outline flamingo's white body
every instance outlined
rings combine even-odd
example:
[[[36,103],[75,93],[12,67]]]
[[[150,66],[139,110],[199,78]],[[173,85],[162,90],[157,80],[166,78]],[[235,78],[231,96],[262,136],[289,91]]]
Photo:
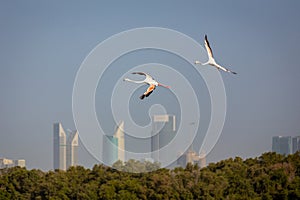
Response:
[[[237,73],[230,70],[218,64],[215,60],[213,56],[213,53],[208,41],[207,36],[206,34],[205,36],[205,46],[207,51],[208,57],[208,61],[204,63],[202,63],[199,61],[195,61],[195,64],[208,65],[214,66],[215,67],[220,70],[222,70],[226,72],[231,72],[229,73],[237,74]]]
[[[124,78],[124,82],[125,81],[141,84],[141,83],[148,84],[149,86],[144,94],[140,96],[140,99],[144,99],[144,98],[149,96],[155,89],[157,86],[161,86],[167,88],[171,88],[168,86],[166,86],[159,83],[155,80],[154,81],[153,77],[148,74],[147,74],[143,72],[134,72],[131,74],[135,74],[144,75],[145,77],[145,79],[140,81],[137,81],[126,78]]]

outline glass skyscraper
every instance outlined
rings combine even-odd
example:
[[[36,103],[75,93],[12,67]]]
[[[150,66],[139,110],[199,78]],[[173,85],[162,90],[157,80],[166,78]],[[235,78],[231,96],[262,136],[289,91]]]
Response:
[[[279,153],[277,154],[287,155],[292,153],[292,137],[290,136],[274,136],[272,139],[272,152],[274,152]]]
[[[112,136],[105,135],[103,142],[103,161],[105,165],[107,165],[112,166],[118,159],[118,139],[116,137]]]
[[[114,135],[111,136],[107,135],[105,136],[103,142],[103,160],[104,164],[112,166],[110,165],[112,165],[117,161],[119,160],[124,162],[125,160],[125,149],[124,130],[124,122],[122,120],[117,126]]]

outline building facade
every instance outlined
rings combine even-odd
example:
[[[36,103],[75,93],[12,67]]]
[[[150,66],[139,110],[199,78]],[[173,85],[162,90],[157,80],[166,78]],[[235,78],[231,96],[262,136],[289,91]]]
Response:
[[[22,159],[14,160],[5,158],[0,158],[0,169],[14,167],[18,166],[21,167],[26,167],[26,163],[24,159]]]
[[[300,136],[297,136],[293,138],[292,141],[292,145],[293,153],[298,152],[296,151],[300,151]]]
[[[57,169],[66,170],[66,134],[63,128],[61,123],[55,123],[53,126],[53,140],[54,138],[53,147],[53,159],[54,169]]]
[[[125,148],[124,131],[124,121],[121,121],[117,127],[116,128],[115,132],[114,137],[117,138],[118,142],[118,146],[117,144],[118,150],[118,157],[117,159],[123,162],[125,162]]]
[[[169,144],[175,136],[176,134],[176,120],[174,115],[154,115],[152,119],[152,124],[151,145],[152,158],[154,161],[161,162],[164,156],[169,156],[167,155],[162,155],[158,150]]]
[[[105,137],[104,135],[103,146],[103,161],[105,165],[112,166],[118,159],[118,138],[114,137],[116,136],[111,136],[107,135]]]
[[[272,139],[272,152],[274,152],[279,153],[277,154],[287,155],[292,153],[292,137],[290,136],[274,136]]]

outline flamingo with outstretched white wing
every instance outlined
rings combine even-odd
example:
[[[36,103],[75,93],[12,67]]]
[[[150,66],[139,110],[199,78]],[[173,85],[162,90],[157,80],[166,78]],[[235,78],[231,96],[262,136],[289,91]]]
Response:
[[[140,96],[140,99],[144,99],[144,98],[149,96],[155,89],[157,86],[161,86],[167,88],[171,88],[168,86],[166,86],[157,82],[157,81],[153,79],[153,77],[148,74],[147,74],[143,72],[134,72],[131,74],[135,74],[144,75],[145,77],[145,79],[140,81],[137,81],[126,78],[123,80],[125,81],[141,84],[141,83],[148,84],[149,86],[144,94]]]
[[[202,63],[199,61],[195,61],[195,64],[208,65],[214,66],[215,67],[220,70],[222,70],[226,72],[229,72],[233,74],[237,74],[237,73],[226,68],[218,64],[215,60],[213,56],[213,53],[208,40],[207,37],[207,35],[205,35],[205,46],[207,51],[208,57],[208,61],[204,63]]]

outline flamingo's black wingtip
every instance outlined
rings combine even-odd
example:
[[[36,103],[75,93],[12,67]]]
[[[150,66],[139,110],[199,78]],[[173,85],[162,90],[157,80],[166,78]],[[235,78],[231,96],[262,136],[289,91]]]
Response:
[[[146,95],[144,95],[144,94],[139,97],[142,101],[144,99]]]

